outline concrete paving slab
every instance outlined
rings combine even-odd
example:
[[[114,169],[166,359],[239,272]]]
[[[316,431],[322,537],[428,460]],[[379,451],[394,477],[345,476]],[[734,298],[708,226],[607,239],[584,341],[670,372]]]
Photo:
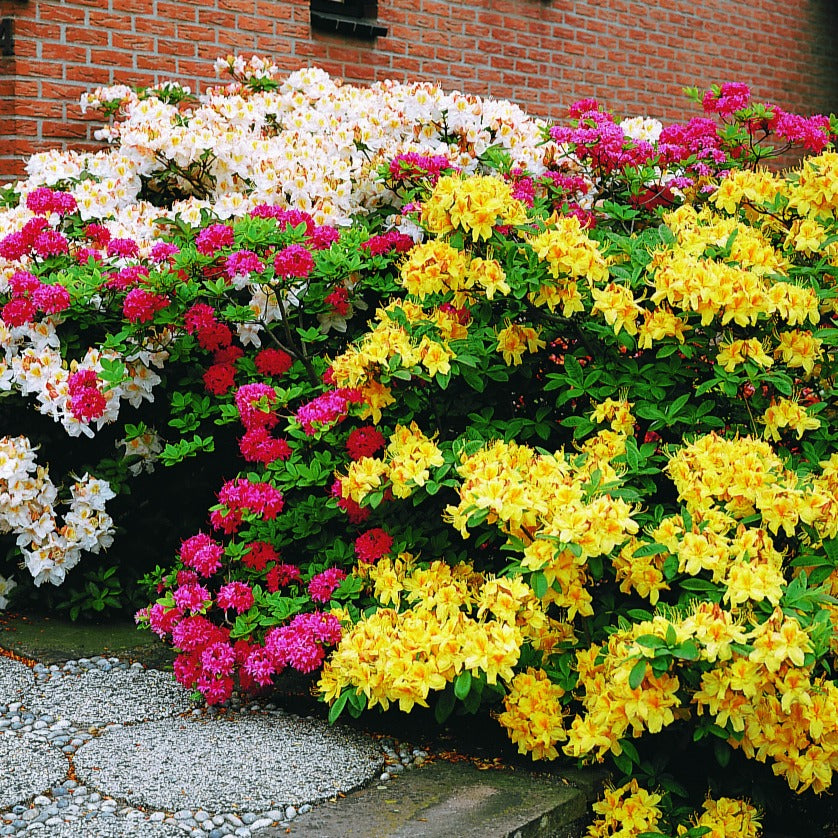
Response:
[[[586,816],[588,809],[585,793],[558,779],[517,770],[480,770],[471,764],[437,761],[412,770],[384,784],[374,785],[321,805],[304,815],[298,816],[288,828],[260,830],[257,838],[277,838],[288,835],[298,838],[465,838],[570,838],[581,835],[580,819]]]

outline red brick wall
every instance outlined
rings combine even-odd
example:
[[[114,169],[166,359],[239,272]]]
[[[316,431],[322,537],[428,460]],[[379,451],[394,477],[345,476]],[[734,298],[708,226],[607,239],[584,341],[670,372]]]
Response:
[[[379,0],[379,22],[388,28],[387,36],[370,41],[311,32],[308,0],[0,0],[0,18],[14,18],[15,57],[0,59],[0,182],[21,173],[26,154],[63,143],[76,147],[90,141],[95,124],[79,115],[78,97],[86,88],[111,83],[147,84],[173,78],[199,91],[214,80],[212,60],[232,52],[270,55],[284,70],[314,64],[348,80],[364,82],[387,78],[432,80],[452,89],[513,99],[534,114],[559,118],[565,105],[581,97],[595,96],[620,115],[647,114],[671,120],[691,112],[681,93],[682,87],[731,80],[747,81],[758,96],[805,113],[838,111],[838,6],[831,0],[788,0],[784,3],[676,0],[661,3],[597,0]]]

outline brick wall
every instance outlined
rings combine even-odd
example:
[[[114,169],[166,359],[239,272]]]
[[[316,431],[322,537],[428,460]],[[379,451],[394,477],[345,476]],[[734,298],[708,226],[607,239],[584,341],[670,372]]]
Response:
[[[229,52],[267,54],[285,70],[313,64],[350,81],[367,82],[386,78],[431,80],[453,89],[512,99],[537,115],[559,117],[568,102],[594,95],[620,115],[647,114],[670,120],[691,112],[681,93],[682,87],[737,79],[749,83],[757,95],[804,113],[838,111],[838,7],[833,0],[803,0],[745,5],[731,0],[668,0],[665,4],[613,0],[378,0],[379,20],[389,33],[372,41],[311,31],[307,0],[0,0],[0,18],[13,18],[15,56],[0,58],[0,183],[21,173],[25,155],[61,144],[75,147],[90,145],[95,123],[79,114],[78,96],[89,87],[110,83],[149,84],[173,78],[199,91],[214,80],[212,60]]]

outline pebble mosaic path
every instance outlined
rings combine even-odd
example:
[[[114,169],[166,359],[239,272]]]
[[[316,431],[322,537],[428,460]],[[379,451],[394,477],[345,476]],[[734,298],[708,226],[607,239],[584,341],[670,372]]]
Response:
[[[224,712],[196,708],[170,675],[113,658],[85,658],[59,665],[28,664],[0,655],[0,836],[35,835],[75,838],[181,838],[249,838],[273,834],[318,803],[389,775],[383,772],[385,753],[374,739],[356,731],[289,714],[269,703],[232,706]]]

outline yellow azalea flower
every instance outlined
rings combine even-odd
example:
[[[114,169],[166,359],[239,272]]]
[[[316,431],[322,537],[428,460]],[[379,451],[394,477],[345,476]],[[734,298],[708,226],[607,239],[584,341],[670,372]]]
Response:
[[[466,254],[454,248],[445,241],[438,239],[431,239],[412,248],[402,266],[400,272],[402,285],[408,293],[420,298],[433,294],[444,294],[462,289],[466,280],[468,269],[468,260]]]
[[[519,673],[511,680],[509,693],[504,698],[505,711],[497,716],[497,720],[506,730],[511,741],[517,745],[520,754],[529,753],[533,759],[554,759],[559,755],[555,745],[566,740],[567,734],[563,726],[564,714],[561,702],[565,690],[551,682],[544,670],[528,667],[527,671]]]
[[[781,440],[781,429],[786,428],[797,432],[797,436],[799,440],[807,430],[815,430],[821,426],[820,420],[815,416],[810,416],[804,407],[794,400],[781,397],[772,401],[760,419],[765,426],[765,436],[777,441]]]
[[[469,265],[468,277],[471,285],[476,285],[485,290],[487,299],[492,300],[495,294],[508,295],[511,289],[506,280],[506,275],[500,263],[493,259],[483,259],[479,257],[473,257]]]
[[[819,155],[807,157],[799,170],[797,180],[789,186],[789,207],[803,216],[814,218],[838,218],[838,152],[828,151]]]
[[[733,340],[728,343],[721,344],[715,361],[728,372],[733,372],[737,366],[749,360],[764,368],[773,366],[773,360],[765,352],[762,342],[755,338],[741,340]]]
[[[709,828],[704,838],[758,838],[762,835],[759,811],[747,802],[730,798],[720,798],[716,800],[708,798],[703,804],[704,812],[693,817],[693,826]],[[679,825],[678,836],[682,835],[688,831],[688,827]]]
[[[447,374],[451,372],[450,361],[455,355],[446,344],[431,340],[427,335],[424,335],[418,349],[420,355],[422,364],[428,371],[431,376],[439,374]]]
[[[562,317],[570,317],[575,313],[585,311],[584,303],[576,280],[567,280],[557,279],[554,284],[542,284],[537,292],[528,294],[528,298],[533,305],[538,306],[546,305],[551,312],[561,307]]]
[[[811,375],[815,364],[822,359],[823,355],[821,348],[823,341],[814,337],[811,331],[791,330],[779,334],[779,339],[774,351],[775,356],[779,356],[788,367],[801,367],[807,375]]]
[[[598,423],[609,422],[614,432],[627,434],[633,431],[635,420],[630,411],[634,404],[624,400],[616,400],[608,398],[603,402],[596,405],[591,416],[591,422]]]
[[[534,353],[546,346],[546,342],[540,339],[540,330],[530,327],[516,324],[512,324],[497,332],[497,343],[498,351],[502,353],[506,365],[521,365],[525,352]]]
[[[820,320],[819,300],[815,291],[811,288],[806,288],[787,282],[777,281],[767,290],[768,313],[777,313],[791,325],[803,325],[807,320],[813,325],[817,325]]]
[[[591,291],[594,303],[590,314],[602,313],[607,324],[613,327],[616,335],[624,328],[629,335],[634,335],[638,333],[637,319],[642,315],[642,310],[635,300],[630,289],[613,282],[601,289],[592,286]]]
[[[568,215],[553,218],[549,227],[542,233],[529,237],[528,241],[539,258],[547,263],[551,276],[555,279],[561,277],[586,278],[594,282],[606,282],[608,275],[608,263],[596,244],[582,227],[577,217]]]
[[[341,492],[343,498],[350,498],[360,504],[369,494],[381,488],[389,473],[389,467],[384,461],[370,457],[364,457],[350,463],[347,475],[341,479]]]
[[[682,319],[665,306],[650,310],[643,310],[643,323],[638,326],[638,348],[643,349],[648,349],[652,347],[652,342],[662,340],[668,337],[674,337],[682,345],[685,341],[685,333],[693,328]]]
[[[609,836],[629,838],[645,832],[655,832],[663,813],[658,805],[662,799],[661,795],[649,792],[639,786],[635,778],[628,783],[618,788],[606,786],[602,799],[591,806],[598,816],[586,831],[586,838],[609,838]]]

